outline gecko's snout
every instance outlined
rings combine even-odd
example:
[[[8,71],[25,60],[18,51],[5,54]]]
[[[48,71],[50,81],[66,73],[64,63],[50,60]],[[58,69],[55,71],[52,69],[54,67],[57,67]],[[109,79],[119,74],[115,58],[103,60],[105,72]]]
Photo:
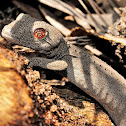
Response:
[[[10,35],[11,31],[11,27],[10,29],[7,24],[6,26],[5,24],[4,28],[3,28],[1,33],[2,37],[6,39],[7,41],[10,37],[11,40],[11,33]]]

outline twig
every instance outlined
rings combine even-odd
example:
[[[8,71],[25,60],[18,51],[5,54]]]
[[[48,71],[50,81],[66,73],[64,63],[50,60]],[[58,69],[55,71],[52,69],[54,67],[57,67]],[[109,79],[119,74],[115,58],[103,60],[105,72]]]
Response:
[[[78,36],[76,37],[66,37],[65,40],[68,41],[72,41],[80,39],[89,39],[89,37],[85,36]]]
[[[88,0],[88,2],[89,2],[91,6],[99,17],[104,23],[106,26],[106,27],[110,27],[109,26],[101,15],[97,9],[94,5],[94,1],[92,0]]]
[[[74,16],[75,19],[77,23],[86,29],[91,29],[90,25],[89,24],[87,19],[82,15],[75,10],[75,9],[64,2],[60,0],[37,0],[40,2],[49,6],[57,9],[73,16]]]
[[[124,38],[113,36],[109,34],[96,33],[94,30],[86,30],[87,33],[91,34],[100,38],[105,39],[109,41],[114,41],[116,43],[120,43],[125,46],[126,46],[126,38]]]
[[[105,19],[108,24],[110,27],[113,23],[113,15],[111,13],[107,13],[105,14],[101,14],[101,15],[104,19],[104,21]],[[92,15],[99,24],[100,25],[105,28],[106,27],[102,20],[100,20],[99,16],[96,14],[92,14]],[[94,22],[90,16],[91,15],[87,15],[87,19],[91,22],[89,23],[92,24],[93,27],[94,25],[96,30],[98,33],[99,27],[96,26],[96,24],[94,24]],[[108,20],[106,20],[106,19],[107,19]]]
[[[87,15],[85,14],[78,8],[70,2],[68,1],[66,1],[67,4],[71,6],[79,13],[83,16],[85,17]]]
[[[39,8],[41,12],[45,17],[48,22],[50,22],[50,24],[51,24],[59,30],[63,35],[67,36],[72,32],[70,30],[56,20],[54,16],[47,10],[41,7],[41,5],[39,5]],[[51,15],[51,16],[50,17],[50,15]]]
[[[105,13],[102,8],[101,9],[95,1],[93,1],[94,4],[99,11],[103,14],[105,14]]]
[[[50,84],[48,85],[53,85],[58,86],[56,85],[64,86],[65,85],[65,81],[61,80],[57,80],[55,79],[51,80],[47,80],[41,79],[41,82],[46,83]]]
[[[76,37],[66,37],[65,39],[69,45],[70,44],[71,44],[83,46],[87,45],[92,44],[91,41],[93,40],[86,36],[78,36]]]
[[[78,0],[87,13],[89,14],[92,19],[102,32],[103,31],[104,31],[103,27],[100,25],[99,24],[93,17],[92,15],[82,0]]]
[[[111,0],[108,0],[109,4],[113,7],[113,9],[117,14],[121,14],[121,12],[117,7],[115,3]]]

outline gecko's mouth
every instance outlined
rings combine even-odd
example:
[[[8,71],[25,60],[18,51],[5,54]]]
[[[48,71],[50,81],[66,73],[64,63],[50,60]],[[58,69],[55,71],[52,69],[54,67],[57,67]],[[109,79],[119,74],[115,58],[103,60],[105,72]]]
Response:
[[[16,42],[15,36],[12,36],[11,31],[12,30],[6,27],[8,26],[4,26],[4,28],[3,28],[1,33],[2,37],[6,39],[9,43],[10,40],[13,44],[14,43]]]
[[[5,32],[1,32],[3,33],[1,34],[3,38],[5,38],[9,43],[9,41],[13,42],[13,37]]]

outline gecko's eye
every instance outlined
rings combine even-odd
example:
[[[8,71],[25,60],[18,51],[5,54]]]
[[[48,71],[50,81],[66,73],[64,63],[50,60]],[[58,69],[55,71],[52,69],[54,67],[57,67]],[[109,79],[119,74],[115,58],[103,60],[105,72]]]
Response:
[[[34,30],[34,36],[39,39],[40,39],[44,38],[47,34],[46,30],[42,28],[38,28]]]

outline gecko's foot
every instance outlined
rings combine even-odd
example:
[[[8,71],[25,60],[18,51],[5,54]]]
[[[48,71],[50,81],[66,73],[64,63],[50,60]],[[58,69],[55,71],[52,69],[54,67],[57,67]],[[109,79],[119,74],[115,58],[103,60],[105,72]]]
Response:
[[[68,66],[68,65],[65,61],[61,60],[55,60],[57,61],[53,61],[47,64],[47,69],[60,71],[65,70]]]
[[[29,60],[29,67],[33,68],[31,67],[36,66],[37,66],[42,68],[51,70],[60,71],[65,70],[68,66],[67,62],[63,60],[56,60],[48,59],[40,57],[35,57],[31,58],[27,57]]]

